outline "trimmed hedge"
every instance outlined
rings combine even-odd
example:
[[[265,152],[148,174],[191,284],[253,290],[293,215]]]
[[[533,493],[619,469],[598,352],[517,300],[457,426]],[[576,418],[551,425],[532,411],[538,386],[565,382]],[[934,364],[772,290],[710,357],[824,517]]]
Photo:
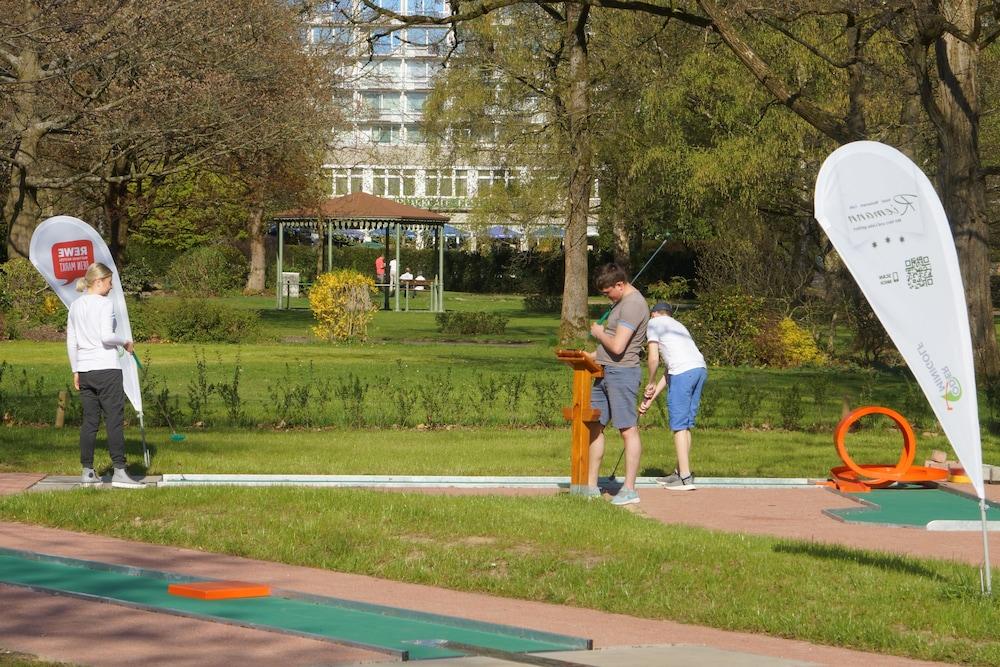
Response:
[[[132,309],[131,322],[134,339],[138,341],[198,342],[249,343],[261,340],[261,321],[257,311],[236,308],[223,304],[202,300],[185,299],[177,300],[163,300],[152,298]]]
[[[499,335],[504,333],[508,321],[507,317],[496,313],[482,312],[445,312],[436,314],[437,329],[442,333],[467,335],[484,334],[492,334]]]

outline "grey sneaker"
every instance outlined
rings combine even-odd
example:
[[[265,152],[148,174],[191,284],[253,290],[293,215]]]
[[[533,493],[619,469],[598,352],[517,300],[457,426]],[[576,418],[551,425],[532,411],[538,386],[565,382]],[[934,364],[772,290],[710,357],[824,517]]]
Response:
[[[681,478],[678,470],[676,468],[671,474],[664,477],[659,477],[655,479],[655,482],[662,485],[668,485],[676,482]]]
[[[632,489],[623,488],[611,500],[611,505],[622,506],[632,504],[638,504],[640,500],[638,493]]]
[[[81,485],[88,485],[101,484],[103,481],[95,472],[93,468],[83,468],[80,481]]]
[[[141,481],[130,476],[125,469],[115,468],[112,480],[112,487],[116,488],[139,489],[145,488],[146,484]]]
[[[695,479],[693,473],[685,477],[678,476],[676,480],[662,485],[668,490],[681,491],[685,491],[696,490],[696,487],[694,483]]]

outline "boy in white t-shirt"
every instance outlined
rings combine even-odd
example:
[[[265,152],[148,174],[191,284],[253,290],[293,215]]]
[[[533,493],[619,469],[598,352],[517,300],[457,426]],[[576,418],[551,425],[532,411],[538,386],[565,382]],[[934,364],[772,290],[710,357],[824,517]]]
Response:
[[[704,384],[707,377],[707,367],[703,356],[698,349],[686,327],[672,317],[673,307],[664,302],[660,302],[653,306],[647,329],[649,382],[644,393],[644,399],[639,408],[639,413],[644,414],[658,395],[669,385],[667,400],[670,427],[673,432],[677,461],[677,467],[672,474],[655,480],[669,490],[695,490],[694,477],[690,468],[691,430],[694,426]],[[659,382],[655,383],[661,352],[666,370]]]

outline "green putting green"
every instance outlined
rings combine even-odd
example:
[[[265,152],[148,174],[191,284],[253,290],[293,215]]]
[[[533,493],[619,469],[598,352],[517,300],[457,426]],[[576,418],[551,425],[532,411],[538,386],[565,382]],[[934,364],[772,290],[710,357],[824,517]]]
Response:
[[[537,652],[587,649],[592,646],[589,640],[511,627],[318,596],[289,597],[282,595],[232,600],[199,600],[167,594],[167,584],[198,580],[166,573],[0,549],[0,582],[86,598],[94,598],[140,608],[277,631],[304,635],[373,649],[405,659],[427,659],[458,656],[463,654],[426,643],[432,640],[443,640],[512,652]]]
[[[966,521],[981,521],[979,500],[970,497],[935,488],[926,488],[914,484],[884,489],[874,489],[870,492],[844,494],[875,506],[825,510],[826,514],[850,523],[863,523],[902,526],[926,527],[929,522],[937,520]],[[995,505],[989,504],[987,511],[987,520],[1000,520],[1000,513]]]

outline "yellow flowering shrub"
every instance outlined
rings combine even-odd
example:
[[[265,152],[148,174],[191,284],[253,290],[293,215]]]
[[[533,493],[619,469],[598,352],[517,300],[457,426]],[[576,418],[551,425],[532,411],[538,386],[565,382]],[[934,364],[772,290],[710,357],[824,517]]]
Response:
[[[349,269],[342,269],[319,275],[309,292],[310,308],[317,323],[312,329],[317,337],[330,341],[363,340],[367,338],[368,326],[378,308],[372,297],[378,294],[373,279],[355,270]]]
[[[827,357],[818,347],[811,333],[787,316],[770,324],[758,339],[758,348],[765,363],[772,366],[787,367],[796,367],[814,365],[824,365],[827,361]]]

